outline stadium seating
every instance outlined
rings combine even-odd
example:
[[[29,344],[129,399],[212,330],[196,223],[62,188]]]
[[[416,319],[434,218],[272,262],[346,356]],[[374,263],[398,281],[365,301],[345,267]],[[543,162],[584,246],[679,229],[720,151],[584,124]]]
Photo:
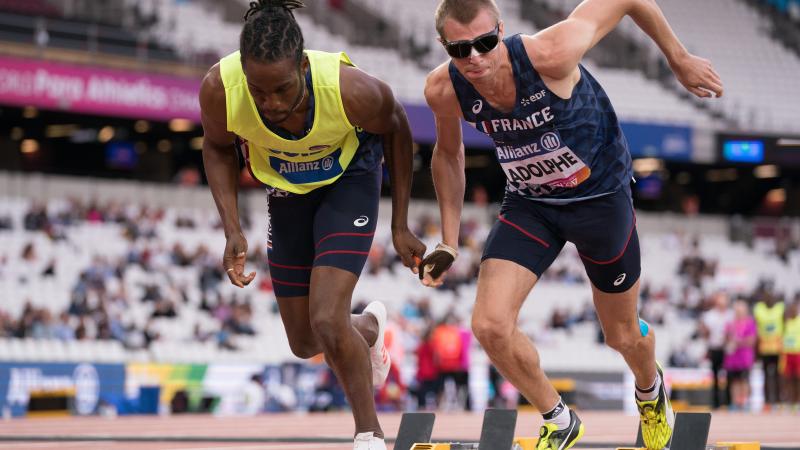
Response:
[[[56,315],[68,309],[81,273],[94,265],[99,255],[114,265],[136,252],[149,251],[155,255],[152,269],[146,270],[136,264],[128,264],[121,278],[109,277],[107,288],[111,294],[122,293],[129,300],[108,316],[142,334],[146,329],[160,337],[147,346],[114,339],[61,340],[0,338],[0,359],[56,361],[169,361],[173,362],[234,361],[276,362],[293,359],[269,288],[239,291],[224,281],[205,292],[200,283],[204,268],[217,265],[224,243],[208,191],[166,189],[152,185],[104,182],[90,188],[84,180],[0,175],[0,216],[11,216],[15,228],[0,232],[0,311],[18,319],[28,304]],[[744,125],[767,131],[798,131],[800,85],[795,80],[800,60],[768,37],[766,19],[742,1],[709,0],[701,3],[673,0],[659,3],[690,50],[713,60],[726,84],[726,95],[718,102],[725,115]],[[787,263],[775,258],[769,241],[757,241],[753,249],[727,241],[723,220],[639,215],[645,282],[655,290],[665,288],[671,293],[663,318],[671,332],[660,334],[659,358],[684,345],[694,331],[694,323],[681,309],[681,280],[676,271],[685,253],[680,243],[686,240],[687,226],[701,222],[714,231],[702,231],[701,252],[715,257],[720,266],[716,277],[703,286],[704,294],[720,285],[734,285],[737,292],[749,292],[764,278],[775,280],[777,291],[789,296],[800,290],[800,283],[794,275],[800,267],[800,253],[792,252]],[[354,0],[397,25],[409,36],[433,43],[430,54],[412,62],[395,49],[352,45],[301,11],[296,16],[304,32],[307,47],[330,51],[346,50],[358,66],[388,82],[404,102],[423,103],[422,89],[427,71],[447,57],[435,41],[431,1]],[[578,313],[591,300],[585,277],[582,282],[544,278],[522,310],[521,325],[527,333],[550,344],[543,351],[543,359],[554,358],[561,349],[591,354],[595,367],[618,367],[622,360],[594,342],[596,324],[583,322],[566,331],[549,329],[548,322],[556,308]],[[585,65],[606,89],[621,119],[651,123],[689,124],[712,129],[720,125],[711,114],[635,70],[599,67],[589,59]],[[220,56],[237,49],[241,22],[233,22],[204,2],[165,0],[142,2],[126,0],[128,7],[152,8],[161,18],[149,32],[188,59],[201,52]],[[50,215],[69,209],[74,196],[85,204],[94,199],[105,205],[110,198],[123,203],[131,217],[144,205],[165,208],[164,219],[152,224],[157,238],[127,241],[122,224],[81,222],[61,228],[65,239],[55,239],[40,231],[22,231],[22,222],[35,200],[44,201]],[[454,310],[461,318],[469,317],[476,288],[474,282],[432,292],[398,266],[388,266],[363,277],[355,292],[354,302],[382,299],[396,315],[421,298],[429,298],[435,318]],[[206,303],[236,297],[251,304],[254,335],[235,334],[227,346],[220,344],[223,320],[208,312]],[[263,193],[246,196],[251,226],[248,236],[253,248],[267,239]],[[163,286],[175,306],[175,317],[153,317],[154,302],[142,301],[148,283]],[[508,33],[536,31],[534,25],[520,18],[518,0],[499,0]],[[184,268],[171,264],[168,253],[177,243],[190,253],[203,246],[208,247],[208,260]],[[2,0],[0,10],[16,14],[58,16],[58,11],[41,9],[48,3]],[[574,248],[569,245],[554,265],[582,274],[581,263]],[[391,209],[385,203],[375,245],[392,251],[387,214]],[[439,216],[435,205],[416,201],[411,212],[412,221]],[[492,222],[484,210],[467,208],[466,213],[480,222],[475,236],[482,240]],[[627,18],[621,26],[624,33],[657,52],[648,38]],[[575,6],[579,0],[541,0],[566,11]],[[38,255],[31,261],[20,260],[22,249],[31,243]],[[193,229],[175,226],[178,217],[189,217],[198,225]],[[53,276],[38,277],[52,260],[57,268]],[[88,336],[97,335],[97,322],[86,323]],[[269,278],[262,270],[258,280]]]
[[[399,98],[407,102],[423,103],[424,81],[428,71],[446,59],[446,55],[438,43],[433,21],[433,12],[431,2],[424,0],[408,2],[377,1],[361,0],[362,4],[387,20],[396,23],[406,36],[413,36],[416,42],[430,42],[432,51],[420,60],[413,61],[403,58],[396,49],[353,45],[319,25],[301,11],[296,14],[298,22],[303,30],[307,48],[329,51],[345,50],[359,67],[389,83]],[[620,117],[625,120],[644,121],[657,121],[662,123],[705,126],[715,126],[715,120],[708,114],[635,71],[607,69],[591,66],[592,71],[607,89]],[[207,9],[203,4],[192,2],[176,2],[172,0],[156,0],[154,3],[160,17],[165,19],[158,22],[154,31],[157,37],[189,58],[192,54],[208,52],[224,55],[238,48],[238,40],[242,22],[226,22],[221,12]],[[537,30],[533,24],[520,18],[518,1],[512,0],[500,0],[499,4],[503,11],[506,33],[533,33]],[[214,29],[215,33],[207,33],[208,29]]]
[[[769,20],[743,1],[715,0],[696,2],[689,0],[674,0],[658,2],[676,33],[690,51],[711,60],[725,84],[725,94],[719,101],[725,114],[736,121],[741,128],[750,130],[796,132],[800,121],[800,107],[794,99],[800,98],[800,85],[796,81],[800,66],[800,58],[770,37],[769,32],[771,26]],[[654,43],[636,27],[632,20],[626,19],[621,27],[630,37],[651,48],[655,55],[658,51]],[[565,11],[572,10],[581,0],[545,0],[553,7]]]
[[[602,68],[592,65],[590,61],[588,66],[607,91],[614,104],[618,114],[623,120],[644,121],[656,121],[662,123],[716,127],[716,121],[705,111],[678,97],[655,82],[644,77],[640,72]],[[407,2],[368,0],[359,0],[363,5],[378,13],[385,19],[398,25],[404,33],[418,41],[433,43],[431,52],[425,60],[416,62],[431,69],[448,58],[436,41],[438,37],[434,27],[432,4],[425,0],[414,0]],[[378,64],[364,68],[389,82],[400,93],[400,97],[407,100],[418,100],[424,81],[422,75],[415,78],[407,76],[395,77],[395,69],[411,65],[411,61],[397,61],[398,57],[383,49],[363,55],[371,59],[373,54],[380,54],[383,60],[389,57],[396,59],[392,65]],[[520,18],[520,3],[516,0],[499,0],[498,5],[501,10],[507,36],[517,33],[534,34],[537,30],[534,24]],[[310,23],[304,23],[302,28],[306,31],[314,26]],[[348,51],[359,56],[356,49],[347,46]],[[308,39],[310,45],[318,41]]]
[[[794,128],[800,113],[799,106],[790,100],[800,95],[800,85],[793,82],[793,74],[800,70],[800,59],[783,48],[762,30],[770,25],[748,5],[738,1],[722,4],[723,0],[702,3],[703,14],[695,14],[695,8],[683,4],[689,0],[682,0],[661,5],[677,32],[691,50],[712,60],[726,83],[726,95],[712,105],[737,124],[753,126],[768,131],[787,131]],[[331,51],[346,50],[359,66],[389,83],[402,100],[418,103],[423,101],[422,90],[426,73],[446,56],[437,43],[431,3],[424,0],[394,1],[359,0],[360,4],[397,26],[405,37],[413,37],[415,42],[430,42],[431,52],[415,61],[404,59],[396,49],[352,45],[315,22],[301,11],[296,16],[304,31],[307,47]],[[608,91],[620,117],[625,120],[685,124],[715,128],[720,124],[711,114],[636,71],[596,67],[589,62],[592,71]],[[189,59],[196,54],[224,55],[237,48],[241,22],[226,21],[221,11],[210,9],[202,2],[177,2],[173,0],[156,0],[150,3],[161,18],[152,31],[156,37]],[[533,33],[537,30],[533,24],[520,18],[519,1],[501,0],[500,5],[508,34],[519,32]],[[620,26],[627,34],[657,54],[654,44],[627,18]],[[580,0],[546,0],[552,7],[568,11]],[[729,36],[735,29],[738,46],[731,48]],[[126,0],[131,7],[138,2]]]
[[[107,277],[106,290],[110,293],[124,292],[125,302],[108,308],[110,316],[139,331],[147,328],[161,336],[146,348],[114,340],[0,339],[0,359],[19,360],[167,361],[171,362],[244,361],[274,363],[293,359],[270,291],[253,287],[241,291],[224,280],[205,293],[199,281],[205,264],[216,266],[225,243],[221,232],[214,228],[216,214],[205,190],[183,193],[164,187],[115,182],[74,183],[67,179],[26,179],[16,176],[0,175],[0,187],[15,197],[0,197],[0,216],[10,216],[15,228],[0,232],[0,311],[16,319],[28,303],[49,310],[53,317],[70,307],[71,297],[82,272],[97,265],[97,255],[112,263],[128,259],[131,251],[152,251],[149,271],[136,264],[126,264],[123,278]],[[767,242],[758,241],[753,249],[727,241],[724,222],[718,219],[674,217],[641,213],[638,218],[643,258],[643,282],[654,291],[666,288],[670,293],[655,329],[659,336],[659,358],[666,360],[671,352],[685,345],[695,331],[695,322],[680,309],[682,281],[676,272],[685,253],[682,236],[702,235],[700,251],[719,261],[718,274],[704,286],[705,294],[726,283],[743,292],[750,292],[762,278],[775,279],[777,291],[791,296],[800,289],[800,281],[792,275],[800,266],[800,252],[794,251],[786,264],[773,255]],[[563,349],[591,356],[592,367],[622,368],[621,359],[595,342],[596,325],[591,322],[579,323],[567,330],[549,328],[548,321],[556,308],[575,314],[591,303],[591,296],[576,249],[569,243],[552,267],[580,274],[577,280],[563,280],[545,276],[522,309],[520,326],[538,341],[547,343],[541,354],[556,368],[568,368],[588,362],[556,358]],[[54,240],[43,232],[22,230],[23,219],[33,203],[23,192],[38,197],[43,192],[58,192],[88,199],[97,194],[98,204],[105,204],[104,198],[135,198],[137,193],[161,199],[157,207],[165,207],[163,218],[155,224],[155,237],[130,241],[123,237],[124,226],[116,222],[88,223],[83,220],[63,228],[66,239]],[[383,267],[362,277],[354,293],[353,302],[384,300],[394,318],[415,302],[427,297],[435,319],[452,311],[464,320],[469,317],[476,290],[474,281],[446,290],[432,290],[421,286],[416,278],[399,265]],[[204,299],[234,298],[250,300],[254,335],[240,334],[231,336],[232,350],[217,344],[222,321],[204,308]],[[252,251],[267,239],[263,192],[247,193],[241,204],[251,206],[249,239]],[[175,299],[176,317],[153,317],[154,302],[142,300],[147,284],[159,285],[164,297]],[[184,267],[172,263],[168,253],[177,242],[189,253],[203,245],[209,248],[208,260]],[[374,245],[392,251],[389,225],[390,206],[384,202]],[[474,237],[481,242],[490,228],[492,214],[468,205],[464,217],[479,222]],[[412,225],[425,217],[438,217],[435,203],[415,201],[410,213]],[[57,195],[47,202],[48,214],[55,215],[70,208],[66,198]],[[37,256],[28,262],[20,258],[23,247],[32,242]],[[204,207],[186,207],[181,201],[196,195],[205,199]],[[57,262],[54,277],[38,277],[51,258]],[[191,229],[175,227],[177,217],[191,218],[197,226]],[[139,205],[126,205],[130,215],[138,217]],[[89,337],[96,333],[97,323],[86,323]],[[269,276],[261,268],[257,280],[266,280]],[[471,250],[464,249],[461,260],[469,260]],[[438,236],[428,236],[428,244],[436,242]]]
[[[794,74],[800,72],[800,58],[769,36],[770,21],[745,1],[712,0],[698,5],[688,0],[677,0],[659,3],[678,34],[690,50],[713,61],[725,82],[726,92],[724,98],[706,105],[716,109],[733,122],[756,131],[796,131],[800,113],[800,106],[793,99],[800,97],[800,84],[796,83]],[[423,103],[422,89],[427,72],[447,57],[437,42],[433,21],[433,3],[425,0],[394,1],[354,0],[359,4],[395,25],[404,38],[413,38],[416,43],[428,43],[430,51],[411,60],[404,58],[397,49],[354,45],[315,22],[301,10],[296,15],[305,35],[307,47],[331,51],[346,50],[360,67],[391,84],[400,99],[414,103]],[[136,10],[139,16],[159,18],[149,28],[129,31],[147,34],[162,44],[173,49],[188,62],[211,62],[237,48],[241,22],[227,20],[221,6],[211,7],[209,2],[165,0],[147,1],[121,0],[130,11]],[[597,67],[590,60],[586,63],[607,89],[620,117],[624,120],[657,122],[715,128],[721,124],[712,114],[636,71]],[[521,19],[519,0],[499,0],[507,33],[534,33],[537,29],[531,22]],[[25,2],[5,0],[0,3],[0,10],[30,16],[60,17],[62,13],[45,1]],[[128,32],[120,28],[116,34],[110,31],[108,39],[98,35],[99,51],[136,55],[136,39]],[[75,46],[69,22],[54,22],[49,45]],[[655,46],[627,17],[620,27],[629,37],[650,49],[654,59],[659,54]],[[566,13],[578,4],[579,0],[540,0]],[[171,59],[171,53],[150,44],[149,57]],[[780,8],[794,9],[796,2],[770,2]],[[248,1],[239,0],[243,12]]]

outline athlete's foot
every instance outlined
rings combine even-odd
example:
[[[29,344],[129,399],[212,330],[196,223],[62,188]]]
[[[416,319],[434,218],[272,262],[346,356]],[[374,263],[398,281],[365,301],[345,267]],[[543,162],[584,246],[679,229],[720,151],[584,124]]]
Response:
[[[568,427],[561,430],[553,423],[546,423],[540,427],[539,438],[535,450],[565,450],[571,448],[582,436],[584,432],[584,427],[581,421],[573,410],[570,410],[570,423]]]
[[[384,337],[386,325],[387,315],[385,307],[381,302],[373,301],[362,311],[366,314],[370,314],[376,318],[378,325],[377,336],[372,346],[370,346],[370,357],[372,369],[372,376],[373,386],[376,387],[383,385],[388,376],[389,371],[391,364],[391,358],[384,344]]]
[[[353,450],[386,450],[386,446],[383,438],[375,437],[372,432],[367,432],[365,433],[360,433],[355,436],[354,445]]]
[[[670,401],[667,395],[661,366],[658,364],[657,369],[657,373],[660,380],[660,385],[658,396],[653,400],[640,400],[636,397],[636,401],[640,416],[642,435],[645,446],[648,450],[663,450],[669,442],[673,431],[675,418]]]

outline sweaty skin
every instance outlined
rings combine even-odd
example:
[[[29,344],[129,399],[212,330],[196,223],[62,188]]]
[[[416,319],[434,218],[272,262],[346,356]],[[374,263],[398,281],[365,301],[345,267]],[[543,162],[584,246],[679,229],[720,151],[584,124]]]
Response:
[[[534,35],[523,35],[522,40],[529,59],[549,90],[559,97],[569,99],[581,76],[578,65],[583,56],[627,15],[659,46],[678,80],[688,91],[699,97],[722,96],[722,82],[709,61],[690,54],[677,38],[654,0],[586,0],[573,11],[568,18]],[[433,70],[426,80],[425,97],[435,116],[437,139],[431,164],[443,228],[443,243],[456,248],[465,187],[464,152],[460,122],[463,117],[448,70],[451,60],[459,71],[494,108],[507,113],[515,107],[516,87],[508,49],[503,42],[504,25],[499,21],[500,43],[485,55],[474,51],[468,58],[453,58]],[[559,399],[540,366],[539,355],[532,343],[517,325],[519,310],[538,280],[533,272],[511,261],[491,258],[481,263],[477,297],[472,319],[473,331],[500,372],[540,411],[549,411]],[[633,372],[638,386],[650,386],[656,376],[654,332],[650,332],[644,337],[640,331],[637,310],[639,282],[624,293],[605,293],[592,286],[594,302],[608,345],[621,353]],[[499,20],[485,7],[467,24],[448,17],[444,19],[442,39],[448,41],[471,40],[494,29]],[[423,285],[440,286],[446,272],[437,279],[424,275]]]
[[[374,406],[368,346],[374,343],[377,336],[377,322],[369,315],[350,316],[352,292],[358,279],[355,274],[335,267],[319,266],[312,270],[309,295],[300,297],[278,297],[277,301],[292,351],[299,357],[308,358],[322,352],[342,384],[353,411],[357,433],[372,432],[379,437],[383,437]],[[416,273],[415,257],[424,255],[425,247],[408,229],[407,216],[412,174],[412,139],[405,112],[386,84],[353,67],[340,65],[340,89],[346,116],[352,125],[383,137],[384,155],[391,175],[393,244],[404,264]],[[240,225],[237,200],[239,166],[234,143],[235,135],[227,130],[227,119],[224,87],[218,64],[211,68],[202,83],[200,97],[202,123],[204,128],[203,159],[210,187],[220,215],[227,240],[223,263],[231,282],[238,287],[244,287],[254,280],[255,272],[245,274],[244,268],[247,251],[247,243]],[[307,59],[298,66],[292,58],[270,63],[247,61],[243,66],[251,93],[262,117],[296,135],[302,135],[310,102],[304,79],[305,71],[309,69]]]

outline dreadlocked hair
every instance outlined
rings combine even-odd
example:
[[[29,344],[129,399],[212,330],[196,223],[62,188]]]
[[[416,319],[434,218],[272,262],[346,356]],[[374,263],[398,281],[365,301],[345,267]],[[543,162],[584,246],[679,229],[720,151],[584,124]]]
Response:
[[[250,2],[248,11],[244,16],[245,24],[240,36],[240,53],[243,61],[247,58],[265,62],[272,62],[293,57],[298,64],[302,61],[304,45],[302,32],[294,17],[292,10],[305,6],[302,0],[259,0]]]

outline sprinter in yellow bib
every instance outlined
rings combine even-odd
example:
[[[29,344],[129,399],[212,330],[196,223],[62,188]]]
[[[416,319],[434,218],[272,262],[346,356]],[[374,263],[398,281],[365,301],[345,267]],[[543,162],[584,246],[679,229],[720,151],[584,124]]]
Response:
[[[241,151],[253,176],[268,186],[270,224],[268,254],[272,282],[291,349],[298,357],[308,358],[322,352],[336,374],[351,405],[356,425],[355,450],[384,450],[383,434],[376,415],[372,387],[385,381],[391,363],[382,340],[387,311],[380,303],[372,302],[361,315],[350,315],[352,293],[369,251],[376,226],[384,155],[388,166],[392,191],[392,230],[394,247],[405,265],[415,271],[415,257],[423,257],[426,248],[407,228],[407,213],[412,173],[412,140],[406,115],[387,85],[356,68],[345,54],[304,50],[302,33],[291,11],[303,3],[291,0],[263,0],[250,3],[240,41],[240,50],[225,57],[209,71],[202,83],[200,101],[204,131],[203,158],[209,184],[222,220],[227,241],[223,263],[231,282],[242,288],[254,280],[255,272],[245,274],[247,243],[240,226],[237,204],[238,155]]]

